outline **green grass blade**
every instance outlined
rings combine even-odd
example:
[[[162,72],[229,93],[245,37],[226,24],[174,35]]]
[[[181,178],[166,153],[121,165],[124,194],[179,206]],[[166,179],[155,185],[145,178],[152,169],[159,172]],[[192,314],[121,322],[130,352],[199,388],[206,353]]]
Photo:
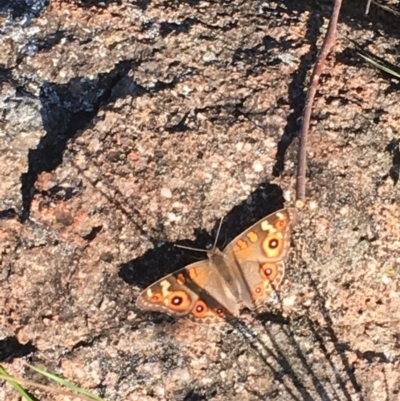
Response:
[[[359,52],[357,53],[365,60],[372,65],[381,70],[395,77],[400,79],[400,74],[395,71],[392,69],[380,63],[374,59]]]
[[[0,378],[4,377],[4,380],[7,380],[10,384],[22,397],[28,401],[34,401],[34,399],[30,397],[28,393],[17,383],[14,381],[8,381],[7,378],[12,378],[4,368],[0,365]]]
[[[30,367],[30,368],[34,370],[38,373],[70,389],[91,399],[98,401],[105,401],[104,399],[92,393],[77,386],[65,379],[29,364],[26,365]]]
[[[365,50],[354,40],[345,35],[341,36],[353,45],[358,55],[362,57],[365,61],[384,72],[391,75],[396,78],[400,78],[399,67],[395,66],[390,67],[390,63],[383,59],[374,55],[369,52]]]

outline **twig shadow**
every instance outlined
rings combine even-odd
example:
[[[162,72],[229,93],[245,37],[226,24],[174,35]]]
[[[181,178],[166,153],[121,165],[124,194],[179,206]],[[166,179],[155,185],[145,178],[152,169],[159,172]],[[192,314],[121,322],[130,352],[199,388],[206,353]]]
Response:
[[[316,283],[309,277],[310,282],[317,296],[312,308],[317,308],[321,313],[326,323],[322,326],[314,322],[306,316],[298,319],[287,320],[278,315],[261,313],[257,315],[257,322],[263,325],[263,331],[259,327],[255,329],[242,321],[234,322],[236,337],[245,342],[258,356],[273,374],[274,378],[281,384],[289,396],[294,400],[315,400],[315,393],[320,400],[352,400],[352,394],[356,393],[359,400],[365,400],[362,389],[354,374],[352,366],[346,356],[346,345],[342,344],[333,326],[333,322],[325,305],[323,296],[318,290]],[[271,324],[279,324],[285,340],[281,344],[271,329]],[[303,335],[307,332],[307,344],[313,344],[312,352],[304,351],[305,346],[301,344],[300,339]],[[269,337],[270,345],[266,345],[260,338],[265,334]],[[323,355],[324,359],[318,358],[314,360],[314,354]],[[333,345],[334,353],[329,347],[328,343]]]

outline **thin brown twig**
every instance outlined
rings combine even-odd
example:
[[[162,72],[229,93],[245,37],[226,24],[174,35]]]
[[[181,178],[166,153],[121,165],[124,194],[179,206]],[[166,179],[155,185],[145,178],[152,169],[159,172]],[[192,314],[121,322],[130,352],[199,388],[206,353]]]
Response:
[[[296,207],[303,208],[305,204],[306,169],[306,157],[308,133],[312,111],[312,108],[320,76],[327,57],[335,41],[337,24],[342,2],[342,0],[335,0],[334,5],[327,32],[317,61],[312,72],[311,81],[307,95],[305,105],[303,116],[302,125],[300,133],[300,138],[296,187]]]
[[[365,15],[369,15],[368,14],[370,10],[370,8],[372,1],[373,0],[368,0],[366,7],[365,14]]]
[[[393,14],[399,16],[400,14],[398,11],[394,10],[389,7],[383,5],[377,2],[372,0],[372,4],[373,4],[378,7],[380,7],[380,8]]]

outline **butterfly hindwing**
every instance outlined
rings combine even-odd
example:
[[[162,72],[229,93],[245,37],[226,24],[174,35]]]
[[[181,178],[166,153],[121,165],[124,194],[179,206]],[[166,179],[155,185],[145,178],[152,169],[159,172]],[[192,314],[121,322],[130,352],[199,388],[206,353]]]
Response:
[[[191,264],[161,279],[150,286],[139,295],[136,303],[139,308],[146,310],[157,311],[166,313],[176,317],[181,317],[185,316],[194,321],[206,323],[224,321],[234,313],[238,313],[236,302],[232,298],[225,288],[223,280],[209,260],[206,260]]]

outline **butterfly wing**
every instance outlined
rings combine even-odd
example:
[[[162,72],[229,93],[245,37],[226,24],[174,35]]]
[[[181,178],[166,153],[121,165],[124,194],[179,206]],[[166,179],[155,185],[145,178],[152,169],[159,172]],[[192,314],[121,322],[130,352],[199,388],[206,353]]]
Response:
[[[161,279],[150,286],[139,295],[136,304],[140,309],[162,312],[166,313],[174,317],[187,317],[196,322],[203,323],[212,323],[225,321],[238,315],[239,311],[237,302],[227,288],[220,274],[210,260],[203,261],[191,264]]]
[[[248,308],[253,309],[261,305],[281,283],[283,279],[285,270],[284,260],[287,256],[290,244],[290,236],[292,228],[295,223],[297,213],[295,209],[290,208],[280,210],[262,219],[256,223],[237,237],[225,248],[223,252],[233,270],[238,282],[239,290],[243,304]]]

